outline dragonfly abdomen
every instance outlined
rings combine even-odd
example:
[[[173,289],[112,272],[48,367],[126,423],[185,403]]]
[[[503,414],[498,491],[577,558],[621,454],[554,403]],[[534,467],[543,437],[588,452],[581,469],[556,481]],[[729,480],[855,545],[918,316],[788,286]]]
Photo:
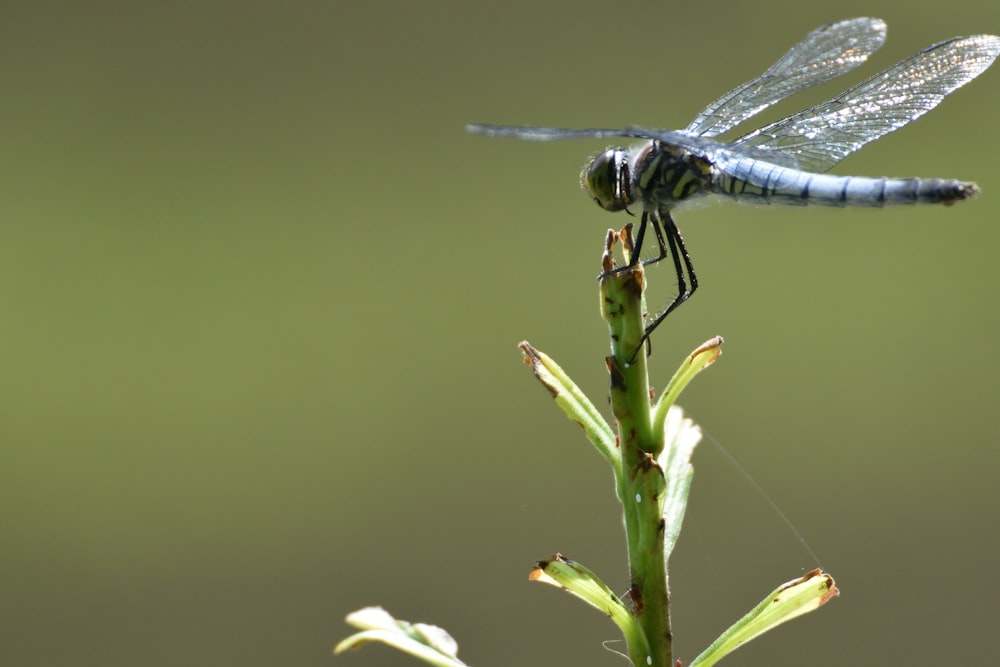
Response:
[[[949,204],[978,195],[979,191],[977,184],[950,179],[932,179],[910,178],[903,179],[842,176],[814,173],[757,162],[743,175],[721,172],[714,179],[714,191],[737,199],[776,204],[879,207],[904,204],[935,203]]]

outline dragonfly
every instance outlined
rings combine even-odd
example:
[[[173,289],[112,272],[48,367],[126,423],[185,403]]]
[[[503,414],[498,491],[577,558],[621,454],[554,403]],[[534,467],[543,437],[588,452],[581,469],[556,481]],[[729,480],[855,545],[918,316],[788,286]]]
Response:
[[[830,175],[825,172],[862,146],[906,125],[937,106],[944,97],[984,72],[1000,54],[1000,37],[989,35],[954,37],[920,51],[826,101],[749,132],[728,143],[715,138],[785,98],[841,76],[858,67],[885,42],[886,24],[878,18],[855,18],[821,26],[806,36],[765,72],[709,104],[682,130],[652,129],[635,126],[618,129],[590,128],[581,129],[473,124],[465,128],[472,134],[540,141],[580,138],[625,138],[643,141],[631,147],[611,147],[593,157],[581,172],[581,183],[599,207],[612,212],[641,209],[641,218],[627,265],[614,271],[635,268],[647,228],[654,229],[659,254],[642,262],[645,266],[671,256],[678,283],[678,295],[648,323],[633,359],[659,324],[698,289],[698,278],[672,212],[707,196],[763,204],[883,207],[891,205],[926,203],[950,204],[979,195],[977,184],[953,179],[881,178]]]

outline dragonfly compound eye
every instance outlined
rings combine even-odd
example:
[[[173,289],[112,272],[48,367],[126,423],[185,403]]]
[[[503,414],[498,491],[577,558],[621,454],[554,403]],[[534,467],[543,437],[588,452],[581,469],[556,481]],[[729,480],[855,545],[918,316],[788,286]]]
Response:
[[[582,184],[601,208],[610,211],[619,211],[624,210],[632,203],[629,161],[626,151],[621,148],[611,148],[595,156],[582,172]]]

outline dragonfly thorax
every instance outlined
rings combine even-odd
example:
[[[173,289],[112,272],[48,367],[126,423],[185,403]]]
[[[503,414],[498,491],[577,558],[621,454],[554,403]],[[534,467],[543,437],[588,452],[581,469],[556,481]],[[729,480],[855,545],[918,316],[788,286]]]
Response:
[[[628,151],[620,147],[608,149],[595,156],[584,169],[581,175],[582,184],[601,208],[614,212],[624,210],[633,203],[631,176],[631,170]]]
[[[637,152],[632,168],[634,175],[632,196],[642,201],[645,208],[661,210],[674,208],[682,202],[711,192],[712,165],[710,161],[686,148],[663,141],[654,140]]]

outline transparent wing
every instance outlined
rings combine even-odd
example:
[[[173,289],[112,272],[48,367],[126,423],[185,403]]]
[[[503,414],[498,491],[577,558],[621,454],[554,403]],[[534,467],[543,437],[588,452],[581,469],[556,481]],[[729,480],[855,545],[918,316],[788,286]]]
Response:
[[[699,155],[709,155],[711,151],[726,146],[712,140],[692,136],[682,131],[645,128],[637,126],[622,128],[587,128],[577,129],[527,126],[511,126],[480,124],[468,124],[466,128],[468,133],[496,137],[513,138],[530,141],[549,141],[579,138],[628,138],[648,140],[660,140],[674,146],[685,148]],[[794,158],[785,158],[770,151],[758,151],[747,148],[746,155],[792,167],[798,167]]]
[[[803,170],[823,172],[862,146],[909,123],[935,107],[951,92],[972,80],[990,66],[1000,53],[1000,37],[987,35],[952,38],[930,47],[902,61],[832,99],[747,134],[735,141],[734,146],[781,154],[786,162],[794,159]]]
[[[522,126],[509,126],[478,124],[468,124],[465,129],[470,133],[498,137],[508,137],[531,141],[548,141],[575,138],[601,138],[614,137],[645,138],[649,136],[650,131],[639,128],[623,128],[619,129],[597,128],[585,128],[579,129],[557,128]]]
[[[724,132],[779,101],[795,93],[838,77],[857,67],[885,42],[886,24],[878,18],[856,18],[822,26],[811,33],[760,76],[731,91],[701,111],[685,130],[693,135],[711,137]]]

